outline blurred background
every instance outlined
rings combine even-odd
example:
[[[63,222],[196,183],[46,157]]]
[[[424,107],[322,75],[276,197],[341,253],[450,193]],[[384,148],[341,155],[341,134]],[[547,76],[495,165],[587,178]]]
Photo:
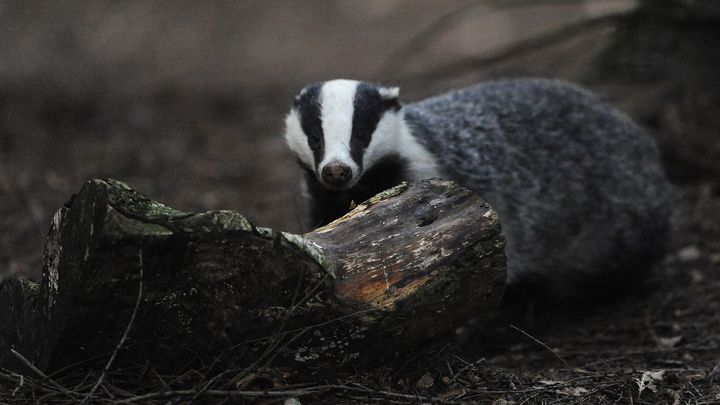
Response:
[[[720,2],[713,0],[472,1],[468,0],[208,1],[139,1],[79,0],[63,2],[37,1],[0,1],[0,273],[40,274],[44,238],[53,213],[88,179],[110,177],[125,181],[148,196],[180,210],[234,209],[258,225],[291,231],[299,230],[296,209],[298,173],[293,159],[282,141],[283,120],[293,94],[309,82],[343,77],[400,85],[402,99],[410,101],[476,82],[501,77],[534,76],[555,77],[583,83],[652,131],[661,145],[669,174],[677,184],[699,184],[715,194],[720,173],[720,45]]]

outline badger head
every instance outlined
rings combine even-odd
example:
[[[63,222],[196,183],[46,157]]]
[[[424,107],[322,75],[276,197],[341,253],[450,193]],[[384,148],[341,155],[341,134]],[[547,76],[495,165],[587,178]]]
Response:
[[[341,190],[353,187],[362,176],[364,171],[396,149],[402,120],[400,112],[399,87],[384,87],[357,81],[339,79],[308,85],[295,97],[292,109],[286,118],[286,128],[285,137],[289,146],[296,154],[301,165],[314,173],[318,181],[328,189]]]

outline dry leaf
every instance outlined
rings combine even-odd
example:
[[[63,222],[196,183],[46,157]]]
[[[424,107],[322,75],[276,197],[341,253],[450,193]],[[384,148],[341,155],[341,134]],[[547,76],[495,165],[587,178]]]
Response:
[[[563,383],[561,381],[547,380],[539,380],[541,381],[537,381],[541,384],[549,386],[561,384]]]
[[[434,378],[428,373],[427,373],[421,377],[417,382],[416,384],[417,388],[422,389],[427,389],[433,386],[434,382]]]
[[[585,388],[581,387],[565,387],[567,388],[560,389],[555,391],[557,394],[569,396],[582,396],[588,394],[589,392],[590,391]]]
[[[445,399],[452,399],[457,398],[466,393],[465,389],[461,386],[457,384],[453,384],[455,385],[450,386],[448,390],[444,393],[439,396],[440,398]]]
[[[683,339],[683,335],[668,337],[658,337],[657,342],[658,347],[662,350],[667,351],[674,349],[677,344]]]
[[[700,258],[702,253],[698,247],[694,245],[690,245],[683,248],[678,251],[677,254],[678,259],[682,262],[687,262],[694,261]]]
[[[657,383],[663,382],[662,381],[665,370],[658,371],[647,371],[643,372],[640,378],[636,378],[635,380],[638,387],[639,391],[638,395],[641,395],[644,390],[648,389],[653,392],[657,392]]]

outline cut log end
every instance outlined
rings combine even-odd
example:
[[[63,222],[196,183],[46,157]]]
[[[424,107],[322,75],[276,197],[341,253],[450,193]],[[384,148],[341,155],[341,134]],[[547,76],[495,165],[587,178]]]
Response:
[[[435,336],[451,330],[471,318],[498,305],[503,293],[506,277],[504,251],[504,244],[496,214],[479,196],[449,181],[430,179],[410,185],[404,184],[389,190],[356,207],[353,211],[333,223],[304,235],[325,248],[329,255],[336,258],[336,274],[335,295],[344,302],[354,304],[361,308],[374,308],[379,310],[374,316],[396,336],[415,335],[410,340]]]

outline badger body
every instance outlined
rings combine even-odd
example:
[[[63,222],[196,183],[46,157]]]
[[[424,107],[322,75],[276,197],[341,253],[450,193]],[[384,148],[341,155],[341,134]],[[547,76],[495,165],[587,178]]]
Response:
[[[347,213],[352,201],[360,202],[400,182],[432,177],[446,177],[479,194],[497,211],[505,238],[510,292],[515,294],[575,297],[596,293],[600,296],[635,283],[661,253],[671,210],[671,188],[664,175],[654,140],[626,116],[609,107],[587,91],[564,82],[536,79],[493,81],[403,106],[398,101],[398,89],[345,80],[335,80],[307,86],[297,97],[287,120],[286,138],[305,171],[306,228],[321,226]]]

